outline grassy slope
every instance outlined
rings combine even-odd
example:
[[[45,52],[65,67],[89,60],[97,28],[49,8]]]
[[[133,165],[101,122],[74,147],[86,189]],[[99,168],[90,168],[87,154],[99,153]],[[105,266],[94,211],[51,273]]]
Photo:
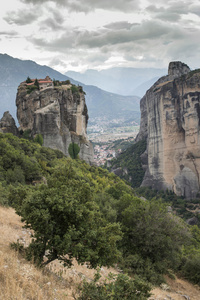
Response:
[[[62,267],[59,263],[55,262],[51,263],[44,271],[36,268],[33,264],[29,263],[13,250],[10,248],[9,244],[19,239],[25,243],[28,243],[30,239],[30,235],[28,231],[22,228],[22,224],[19,217],[12,208],[0,207],[0,234],[1,238],[0,247],[0,299],[4,299],[9,300],[13,299],[22,300],[28,299],[41,300],[54,299],[61,300],[70,300],[74,299],[72,295],[75,290],[76,284],[81,281],[84,277],[89,280],[93,278],[95,270],[89,269],[85,266],[80,266],[75,262],[73,267],[69,269]],[[159,288],[155,288],[152,292],[152,299],[164,299],[168,296],[175,300],[183,299],[183,295],[189,296],[191,300],[199,300],[200,294],[200,288],[196,287],[187,281],[180,279],[173,280],[167,279],[170,290],[163,290]],[[102,268],[101,272],[104,278],[111,272],[117,272],[113,269]]]
[[[81,279],[85,277],[89,279],[92,279],[95,273],[95,269],[89,269],[84,265],[78,265],[76,261],[74,261],[74,266],[70,269],[65,268],[56,261],[53,262],[43,270],[37,268],[32,264],[28,262],[19,254],[15,252],[15,250],[11,249],[9,244],[16,241],[18,239],[26,244],[30,241],[30,233],[26,229],[22,228],[23,224],[21,222],[19,217],[12,208],[0,207],[0,234],[1,238],[0,247],[0,299],[12,300],[15,299],[19,300],[23,299],[46,300],[54,299],[61,300],[68,300],[75,299],[71,296],[75,290],[75,286],[79,283]],[[109,272],[115,273],[117,272],[113,269],[102,268],[101,272],[103,277],[107,276]]]

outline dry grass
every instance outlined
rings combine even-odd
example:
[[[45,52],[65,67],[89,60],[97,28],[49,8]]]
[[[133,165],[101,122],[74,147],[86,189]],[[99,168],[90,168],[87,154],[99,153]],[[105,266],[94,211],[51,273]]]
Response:
[[[50,264],[43,270],[37,268],[32,264],[28,262],[19,254],[10,248],[10,243],[15,242],[18,240],[26,246],[30,240],[30,231],[25,229],[24,229],[19,217],[12,208],[0,207],[0,233],[1,237],[0,242],[0,299],[11,300],[29,300],[41,300],[50,299],[57,300],[72,300],[76,285],[84,278],[92,280],[96,270],[86,268],[86,265],[81,266],[75,261],[71,269],[64,268],[58,261],[55,261]],[[101,272],[103,277],[107,276],[109,272],[117,273],[114,269],[102,268]]]
[[[166,278],[167,285],[162,285],[167,288],[166,289],[156,288],[152,291],[153,296],[149,299],[161,300],[165,299],[178,300],[182,300],[186,299],[191,300],[200,300],[200,288],[199,286],[195,286],[185,280],[178,278],[175,280],[169,279],[171,278]]]
[[[20,255],[10,248],[10,243],[18,240],[26,245],[30,239],[30,232],[22,228],[22,224],[20,221],[20,217],[16,215],[13,209],[0,207],[0,232],[1,236],[0,245],[0,299],[13,300],[29,299],[33,300],[52,299],[70,299],[67,294],[67,290],[61,281],[52,274],[46,274],[32,264],[23,259]]]
[[[71,269],[64,268],[58,261],[55,261],[50,264],[43,270],[37,268],[32,264],[28,262],[19,254],[10,248],[10,243],[18,240],[26,245],[30,242],[30,231],[23,229],[23,225],[20,220],[20,217],[16,215],[14,210],[11,208],[0,207],[0,233],[1,237],[0,242],[0,299],[5,300],[74,300],[73,294],[76,286],[84,277],[88,280],[92,280],[96,270],[86,268],[86,265],[78,265],[75,260]],[[177,300],[184,299],[184,295],[189,297],[190,300],[200,300],[200,289],[186,281],[180,279],[174,280],[167,278],[169,289],[165,290],[156,287],[152,292],[153,294],[151,299],[160,300],[166,299]],[[101,272],[103,279],[107,276],[109,272],[117,273],[117,271],[113,269],[102,268]]]

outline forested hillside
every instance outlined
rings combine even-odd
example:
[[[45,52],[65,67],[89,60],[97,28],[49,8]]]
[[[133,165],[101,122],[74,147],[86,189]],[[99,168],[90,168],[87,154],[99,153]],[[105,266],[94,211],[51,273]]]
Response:
[[[122,274],[116,281],[115,289],[112,285],[106,286],[108,292],[112,290],[119,299],[147,299],[149,292],[149,284],[159,284],[164,281],[163,274],[173,276],[178,273],[196,284],[200,284],[200,229],[196,226],[190,227],[181,219],[168,210],[168,206],[160,200],[151,199],[147,201],[136,196],[136,191],[118,177],[104,169],[89,165],[82,161],[65,157],[61,152],[42,147],[35,142],[15,137],[11,134],[0,134],[0,204],[14,207],[25,223],[27,228],[33,230],[33,238],[30,244],[25,248],[18,240],[11,246],[14,248],[20,250],[26,259],[34,261],[38,266],[43,266],[54,260],[58,259],[66,265],[71,266],[73,256],[80,263],[87,262],[90,267],[117,265],[125,274],[136,275],[135,280],[129,279]],[[93,282],[82,286],[81,294],[90,293],[94,295],[96,286]],[[126,285],[133,291],[126,297],[120,294]],[[112,299],[107,293],[105,297],[105,288],[98,291],[106,299]],[[140,289],[140,296],[134,294]],[[91,298],[78,298],[80,299],[95,299]]]
[[[143,140],[137,143],[134,143],[128,147],[116,158],[111,160],[107,166],[108,170],[113,171],[123,179],[130,183],[133,188],[135,187],[139,187],[141,185],[144,175],[145,171],[142,167],[141,158],[142,153],[145,151],[146,147],[146,142],[147,141]]]

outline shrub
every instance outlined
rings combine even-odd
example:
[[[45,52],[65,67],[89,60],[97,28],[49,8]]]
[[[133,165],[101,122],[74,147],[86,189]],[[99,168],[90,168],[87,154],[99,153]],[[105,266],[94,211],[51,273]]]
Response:
[[[137,276],[134,280],[123,274],[115,275],[110,273],[108,278],[101,283],[98,282],[101,276],[98,272],[92,282],[87,282],[85,279],[82,284],[78,286],[78,291],[79,295],[77,300],[111,300],[115,299],[118,300],[122,299],[133,300],[144,300],[148,298],[151,294],[150,293],[151,286],[143,281]]]
[[[31,129],[26,129],[28,130],[24,130],[22,134],[22,137],[25,139],[31,140],[32,139],[31,134]]]
[[[79,90],[77,86],[73,85],[71,87],[72,94],[80,92],[79,91]]]
[[[0,183],[0,205],[3,206],[8,206],[8,192],[6,188],[1,184],[3,183]]]
[[[29,85],[31,86],[27,86],[27,93],[29,94],[34,91],[39,89],[38,88],[36,85]]]
[[[199,284],[200,286],[200,252],[187,258],[185,263],[182,268],[181,272],[184,277],[189,280],[195,284]]]
[[[41,145],[42,147],[43,143],[43,138],[41,134],[37,134],[34,139],[34,143],[35,142]]]

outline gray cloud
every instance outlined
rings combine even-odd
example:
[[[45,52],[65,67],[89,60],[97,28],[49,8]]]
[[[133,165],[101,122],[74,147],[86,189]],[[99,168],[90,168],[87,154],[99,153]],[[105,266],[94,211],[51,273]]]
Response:
[[[0,35],[14,36],[18,35],[19,34],[15,31],[0,31]]]
[[[34,21],[38,19],[39,13],[38,15],[38,10],[34,9],[31,10],[31,11],[27,9],[28,10],[24,10],[12,11],[8,12],[4,19],[8,24],[25,25],[33,23]]]
[[[102,29],[94,31],[87,31],[89,30],[82,31],[77,29],[73,31],[69,30],[67,31],[59,37],[53,40],[49,41],[44,38],[35,38],[29,37],[29,40],[33,42],[36,45],[42,47],[47,50],[52,51],[56,51],[61,52],[68,48],[87,48],[92,49],[96,48],[100,49],[106,47],[117,46],[122,44],[137,43],[145,44],[145,41],[149,41],[159,43],[164,40],[169,42],[172,39],[181,39],[184,37],[183,30],[179,28],[162,22],[154,21],[147,21],[140,24],[131,24],[123,22],[123,27],[121,22],[120,24],[121,30],[118,30],[119,26],[119,22],[109,24]],[[113,28],[113,30],[109,29]]]
[[[65,20],[64,16],[61,14],[59,10],[56,10],[50,7],[47,7],[47,11],[49,15],[49,17],[39,23],[40,29],[41,30],[51,30],[55,31],[62,30],[64,29],[63,24]]]
[[[184,60],[187,64],[187,58],[194,54],[194,50],[199,52],[198,38],[199,32],[188,28],[184,28],[176,24],[171,24],[167,22],[156,20],[145,21],[140,24],[125,22],[112,22],[97,30],[90,31],[86,30],[68,28],[65,32],[54,39],[42,38],[37,38],[29,37],[29,40],[37,47],[41,49],[65,56],[65,60],[70,61],[71,66],[79,64],[87,65],[95,67],[102,65],[111,57],[119,57],[123,58],[126,64],[138,62],[142,62],[143,66],[154,63],[162,65],[165,61],[167,65],[170,60]],[[59,61],[52,61],[51,66],[62,65]]]
[[[63,28],[62,24],[59,24],[59,23],[54,20],[56,19],[51,18],[47,18],[47,19],[39,23],[40,27],[40,30],[52,30],[54,31],[63,30]]]
[[[17,38],[19,36],[17,32],[15,31],[0,31],[0,36],[3,36],[10,39],[13,38]]]
[[[159,8],[155,5],[151,5],[146,8],[147,13],[153,14],[156,19],[160,19],[164,21],[175,22],[179,22],[182,16],[183,15],[187,15],[190,13],[196,14],[196,15],[200,16],[200,5],[195,4],[191,1],[180,1],[176,2],[172,1],[167,2],[165,1],[159,1]],[[163,6],[160,6],[161,3],[163,3]]]
[[[160,62],[178,59],[184,61],[184,50],[188,58],[199,50],[198,42],[199,32],[196,15],[192,20],[190,13],[200,16],[200,5],[194,4],[194,0],[180,1],[161,0],[154,5],[151,4],[145,9],[140,6],[142,0],[118,0],[114,1],[102,0],[18,0],[26,4],[26,10],[12,11],[4,18],[8,24],[27,25],[34,22],[34,30],[29,32],[30,36],[25,38],[34,46],[41,51],[47,51],[52,53],[52,58],[49,65],[53,67],[59,66],[63,69],[70,65],[77,66],[79,65],[90,66],[88,67],[102,65],[111,58],[119,57],[120,62],[124,60],[127,64],[142,61],[144,64]],[[98,8],[102,9],[102,26],[92,30],[84,30],[85,26],[89,27],[89,19],[93,15],[87,17],[83,14],[78,14],[75,16],[81,19],[76,24],[82,24],[82,27],[69,27],[67,18],[73,18],[75,14],[70,14],[70,12],[91,12]],[[110,18],[110,24],[103,23],[104,9],[112,11],[111,17],[119,22],[113,22]],[[126,15],[118,12],[132,12],[136,11],[141,13],[134,19],[135,15],[134,12],[132,21],[126,21]],[[15,37],[14,31],[9,37]],[[95,19],[94,24],[90,27],[95,28]],[[0,35],[6,35],[3,31]],[[128,19],[131,15],[127,13]],[[108,11],[105,16],[108,17]],[[142,23],[134,23],[138,21]],[[98,19],[101,11],[98,14]]]
[[[146,21],[141,24],[135,25],[130,27],[128,31],[126,27],[124,30],[120,30],[104,31],[104,30],[97,32],[90,32],[86,31],[78,37],[78,44],[89,47],[89,48],[102,47],[105,45],[116,45],[133,42],[138,43],[136,42],[142,43],[146,40],[159,40],[163,38],[174,38],[174,35],[178,39],[182,37],[182,32],[178,29],[170,26],[166,26],[164,23],[155,21]]]
[[[111,30],[121,30],[125,29],[129,30],[134,26],[136,26],[140,24],[138,23],[131,23],[124,21],[120,21],[122,22],[115,22],[105,25],[104,28],[107,28]]]
[[[200,5],[193,5],[190,10],[190,12],[199,16],[200,16]]]
[[[11,24],[20,25],[27,25],[31,24],[39,19],[40,17],[49,16],[44,20],[39,23],[40,30],[51,30],[55,31],[59,30],[63,30],[64,17],[63,16],[60,12],[60,11],[47,6],[42,8],[38,5],[34,6],[33,7],[32,4],[30,9],[21,9],[17,11],[12,11],[8,12],[4,19],[8,24],[13,25]]]
[[[61,66],[66,68],[67,66],[67,65],[63,60],[58,57],[53,57],[55,58],[51,59],[50,63],[49,61],[49,66],[53,68],[54,67]]]
[[[131,10],[132,11],[136,11],[139,7],[140,1],[138,0],[126,0],[126,2],[123,0],[107,1],[109,0],[83,0],[85,1],[79,0],[41,0],[21,0],[21,2],[28,4],[41,4],[41,5],[47,2],[52,2],[56,4],[56,5],[63,6],[67,7],[70,11],[75,11],[80,12],[80,11],[84,12],[88,12],[93,11],[96,9],[105,9],[117,11],[125,11],[127,12]]]

